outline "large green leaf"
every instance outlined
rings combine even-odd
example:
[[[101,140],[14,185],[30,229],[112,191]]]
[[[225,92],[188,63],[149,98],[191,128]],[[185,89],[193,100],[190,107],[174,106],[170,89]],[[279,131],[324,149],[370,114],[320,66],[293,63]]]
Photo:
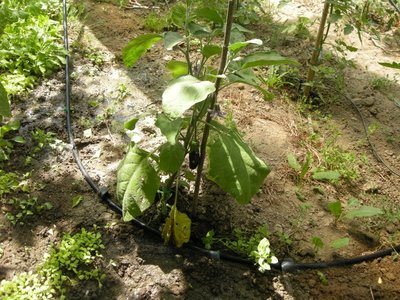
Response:
[[[185,150],[183,146],[179,143],[172,144],[168,143],[165,144],[160,147],[160,161],[159,166],[162,171],[173,173],[178,171],[183,162],[185,155]]]
[[[334,182],[340,179],[341,174],[337,171],[335,170],[332,170],[328,171],[322,171],[313,173],[312,177],[314,180],[325,181],[330,181]]]
[[[301,166],[297,160],[297,159],[293,153],[288,153],[287,156],[288,163],[291,168],[297,171],[299,171],[301,170]]]
[[[346,218],[352,219],[358,217],[370,217],[382,214],[385,212],[382,209],[374,207],[368,206],[362,206],[362,207],[357,209],[351,210],[346,214]]]
[[[274,96],[273,94],[261,86],[261,82],[253,72],[250,68],[245,70],[237,71],[232,73],[227,76],[230,83],[243,83],[251,86],[255,88],[260,91],[263,95],[265,100],[272,100]]]
[[[224,20],[217,10],[207,7],[203,7],[201,8],[200,8],[195,11],[195,15],[200,18],[202,18],[208,21],[218,24],[222,25],[224,22]]]
[[[162,35],[158,34],[145,34],[137,37],[131,40],[126,47],[123,48],[122,53],[123,61],[125,65],[129,68],[133,66],[140,57],[157,42],[162,39]]]
[[[194,22],[190,22],[188,26],[189,31],[194,37],[201,38],[209,37],[211,33],[212,32],[209,32],[207,28],[200,25]]]
[[[127,154],[119,166],[117,177],[117,197],[120,203],[122,203],[123,217],[123,221],[129,221],[143,213],[154,202],[155,196],[160,184],[159,176],[152,166],[149,160],[149,153],[140,149],[136,146],[131,146]]]
[[[225,191],[231,194],[239,203],[244,204],[248,203],[256,192],[258,192],[266,176],[270,173],[270,169],[262,160],[257,157],[251,149],[242,139],[238,132],[230,129],[214,121],[212,122],[213,138],[210,139],[208,151],[209,151],[208,178],[216,183]]]
[[[207,96],[215,91],[215,87],[213,83],[209,81],[201,81],[191,75],[187,75],[178,78],[172,81],[164,92],[162,96],[163,109],[166,113],[171,115],[173,117],[178,117],[182,116],[184,112],[190,108],[195,104],[204,101],[207,97]]]
[[[10,117],[11,115],[10,107],[7,95],[7,93],[4,87],[0,81],[0,116],[5,116]]]
[[[220,55],[222,51],[222,49],[220,46],[216,45],[215,45],[209,44],[211,45],[205,45],[201,50],[202,55],[206,58],[210,58],[212,56],[216,55]]]
[[[288,58],[282,56],[278,53],[274,51],[265,51],[263,52],[257,52],[250,54],[243,58],[242,62],[241,60],[242,65],[242,69],[261,66],[279,65],[288,64],[295,65],[299,65],[299,64],[296,60]]]
[[[170,14],[171,22],[179,28],[184,28],[185,26],[186,20],[186,16],[187,8],[185,4],[177,2],[172,8]]]
[[[342,213],[342,206],[340,200],[334,202],[332,202],[328,204],[328,208],[331,214],[337,219],[339,219]]]
[[[394,62],[390,63],[384,62],[379,62],[379,64],[385,67],[393,68],[396,69],[400,69],[400,63]]]
[[[262,40],[258,39],[254,39],[250,40],[242,42],[238,42],[234,43],[229,46],[229,50],[234,53],[237,53],[247,46],[252,44],[255,45],[260,46],[263,44]]]
[[[183,121],[181,118],[179,118],[172,120],[168,119],[164,114],[159,114],[156,121],[155,125],[160,129],[162,133],[167,139],[170,144],[173,145],[176,143],[178,133],[181,128]]]
[[[166,64],[166,68],[170,71],[174,79],[188,74],[189,72],[188,64],[185,62],[173,60],[171,60]]]
[[[172,50],[174,46],[175,46],[181,43],[184,39],[185,38],[178,33],[176,32],[166,32],[164,35],[164,45],[167,50]]]

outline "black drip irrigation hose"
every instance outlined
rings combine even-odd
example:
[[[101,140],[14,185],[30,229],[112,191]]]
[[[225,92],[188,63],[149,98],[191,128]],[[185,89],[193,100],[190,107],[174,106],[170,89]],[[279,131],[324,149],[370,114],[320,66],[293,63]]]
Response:
[[[88,173],[81,160],[76,146],[74,140],[74,136],[72,131],[71,112],[71,90],[69,70],[70,63],[68,38],[67,5],[66,0],[63,0],[63,17],[64,39],[64,46],[66,51],[65,78],[65,86],[66,124],[69,143],[72,149],[72,153],[78,167],[84,178],[93,190],[99,197],[103,201],[114,211],[122,215],[122,208],[113,201],[107,187],[99,187],[94,181]],[[378,258],[390,255],[394,252],[400,252],[400,245],[369,254],[346,259],[337,260],[325,262],[305,263],[298,263],[289,258],[275,264],[271,264],[272,269],[284,272],[292,272],[301,270],[320,269],[334,267],[341,267],[348,266],[372,260]],[[231,255],[218,251],[208,250],[194,245],[192,241],[183,246],[212,259],[223,260],[248,265],[254,265],[253,261],[239,256]],[[133,219],[132,223],[148,232],[158,236],[162,236],[160,232],[137,219]]]

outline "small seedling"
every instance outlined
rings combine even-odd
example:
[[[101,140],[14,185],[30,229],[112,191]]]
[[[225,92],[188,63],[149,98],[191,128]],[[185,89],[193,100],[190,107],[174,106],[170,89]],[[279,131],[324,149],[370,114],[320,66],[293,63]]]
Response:
[[[321,249],[324,247],[324,244],[321,238],[317,236],[313,236],[315,237],[312,237],[312,243],[314,246],[314,247],[315,252],[319,252],[317,251]]]
[[[271,270],[271,268],[270,264],[274,264],[278,263],[278,259],[271,253],[270,244],[269,240],[267,238],[263,238],[259,243],[257,247],[257,250],[252,252],[251,255],[258,265],[259,266],[258,270],[263,273],[267,270]]]
[[[72,199],[72,208],[76,207],[84,200],[83,196],[79,195],[75,196]]]
[[[33,154],[36,154],[47,146],[52,144],[55,143],[56,139],[56,134],[52,132],[46,132],[40,128],[36,128],[34,132],[31,133],[33,140],[34,141],[36,145],[33,150]]]
[[[20,127],[20,123],[17,119],[16,121],[11,121],[1,126],[0,127],[0,162],[8,160],[14,148],[14,143],[21,143],[19,144],[25,143],[25,140],[20,136],[15,136],[14,138],[10,139],[6,138],[6,134],[9,132],[17,131]],[[1,112],[0,115],[1,117]]]
[[[310,153],[307,153],[305,158],[304,159],[302,164],[299,163],[295,155],[291,153],[290,152],[287,156],[288,163],[291,168],[296,171],[297,175],[297,179],[298,183],[302,182],[305,176],[310,169],[313,161],[312,157]]]
[[[214,236],[215,234],[213,230],[209,231],[208,231],[205,237],[203,237],[202,241],[203,241],[205,248],[205,249],[210,250],[212,247],[212,245],[214,241]]]
[[[317,271],[317,274],[319,279],[324,286],[328,286],[329,284],[328,280],[325,274],[320,271]]]
[[[373,89],[381,91],[385,91],[390,88],[393,84],[392,80],[391,80],[386,77],[378,77],[380,78],[375,78],[371,80],[371,85]]]
[[[289,234],[285,232],[284,233],[283,231],[278,233],[279,239],[288,246],[291,246],[293,244],[293,240],[291,239]]]
[[[29,216],[41,214],[40,213],[45,210],[50,210],[54,207],[50,202],[46,202],[42,204],[39,203],[37,198],[33,197],[31,198],[23,199],[17,198],[13,198],[8,200],[8,204],[12,207],[12,212],[7,212],[6,217],[13,225],[20,224],[22,225]]]
[[[339,201],[332,202],[328,204],[328,208],[330,213],[335,217],[335,222],[337,222],[342,215],[343,211],[342,210],[342,206],[340,201],[338,200]]]

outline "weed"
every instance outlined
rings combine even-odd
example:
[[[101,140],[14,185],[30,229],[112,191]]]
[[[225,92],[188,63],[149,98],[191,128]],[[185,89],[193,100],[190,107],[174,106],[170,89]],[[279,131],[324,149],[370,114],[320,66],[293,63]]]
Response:
[[[203,244],[204,242],[205,249],[206,249],[210,250],[214,241],[214,237],[215,233],[212,229],[211,231],[208,231],[205,237],[202,238]]]
[[[98,50],[89,48],[91,49],[88,49],[87,54],[86,56],[93,65],[100,67],[105,64],[105,59],[103,53]]]
[[[331,242],[330,247],[331,245],[331,248],[335,249],[344,248],[342,247],[347,247],[349,244],[350,239],[348,238],[341,238],[336,240],[335,240]]]
[[[291,239],[289,234],[283,231],[280,231],[278,234],[279,238],[282,242],[288,246],[291,246],[293,244],[293,240]]]
[[[33,154],[37,154],[39,152],[47,146],[53,144],[57,141],[56,136],[56,134],[52,132],[46,132],[40,128],[36,128],[31,134],[34,141],[36,145],[33,149]]]
[[[269,240],[268,239],[269,234],[268,230],[266,226],[260,226],[254,234],[247,238],[246,235],[243,231],[239,229],[235,229],[234,232],[235,237],[233,240],[225,238],[215,238],[215,234],[213,230],[209,231],[203,239],[204,244],[206,249],[211,249],[213,243],[218,242],[222,243],[226,247],[232,251],[240,255],[251,258],[259,267],[259,271],[263,272],[271,269],[269,264],[273,263],[273,264],[278,262],[277,258],[271,253]]]
[[[314,245],[314,249],[316,253],[325,246],[324,245],[324,244],[321,238],[317,236],[313,236],[312,239],[312,244]]]
[[[10,121],[0,127],[0,162],[8,160],[13,150],[14,146],[12,142],[17,143],[25,143],[25,141],[21,136],[17,136],[11,139],[8,139],[5,137],[8,132],[16,131],[18,130],[20,126],[20,122],[18,121]]]
[[[323,148],[321,152],[325,165],[324,169],[329,170],[334,170],[338,171],[343,178],[351,180],[356,180],[359,176],[359,172],[358,161],[354,152],[344,150],[340,147],[336,145],[328,145]]]
[[[3,280],[0,284],[0,297],[5,300],[20,299],[52,299],[54,295],[54,289],[50,285],[43,277],[36,273],[30,272],[24,272],[15,276],[9,281]]]
[[[256,250],[258,245],[263,238],[266,238],[270,235],[266,226],[260,226],[254,234],[247,238],[246,235],[242,230],[238,229],[234,229],[234,233],[235,237],[233,240],[227,239],[220,239],[224,246],[236,253],[245,256],[250,256],[252,252]]]
[[[371,124],[368,127],[367,131],[368,135],[372,136],[377,130],[381,128],[381,125],[379,123],[375,122]]]
[[[165,29],[169,27],[170,27],[171,24],[169,19],[169,15],[159,15],[161,14],[155,12],[151,12],[145,17],[143,21],[143,28],[151,32],[157,32],[155,33],[161,32]]]
[[[323,272],[319,271],[317,271],[317,274],[319,279],[324,286],[328,286],[329,284],[329,282],[326,276]]]
[[[1,197],[6,194],[19,190],[20,186],[19,181],[20,183],[20,177],[17,173],[9,172],[8,173],[0,169],[0,197]]]
[[[52,0],[35,0],[29,3],[22,1],[3,1],[0,5],[0,10],[5,11],[7,21],[2,30],[0,42],[1,63],[0,72],[0,76],[9,94],[14,95],[32,87],[39,77],[46,76],[64,64],[65,51],[61,42],[61,23],[59,19],[60,7],[60,2]]]
[[[297,179],[298,183],[301,183],[307,173],[311,168],[313,161],[311,154],[312,153],[307,153],[307,154],[303,161],[302,165],[300,164],[294,154],[290,153],[287,156],[288,163],[291,168],[297,173]]]
[[[309,18],[302,16],[300,16],[295,23],[287,25],[282,31],[282,33],[287,34],[293,34],[296,38],[303,39],[310,37],[310,33],[308,29],[312,24],[312,22]]]
[[[39,200],[35,197],[30,197],[25,199],[15,198],[9,199],[6,203],[12,207],[13,212],[6,212],[6,218],[14,225],[18,224],[23,225],[28,217],[34,215],[39,215],[42,211],[46,210],[50,210],[54,207],[50,202],[46,202],[41,204],[37,201]]]
[[[103,256],[98,252],[105,247],[102,243],[100,233],[95,231],[91,232],[82,228],[80,232],[72,235],[65,233],[58,247],[52,247],[48,255],[46,255],[44,264],[40,268],[38,272],[42,277],[46,278],[57,291],[63,296],[67,290],[64,287],[77,280],[82,281],[93,280],[97,280],[100,288],[105,276],[98,267],[95,266],[95,262]]]
[[[120,84],[119,84],[118,88],[117,101],[121,101],[125,99],[130,93],[127,86],[123,83],[122,83]]]
[[[84,199],[82,195],[76,195],[78,196],[74,196],[71,201],[72,203],[72,208],[77,207]]]
[[[390,88],[392,85],[393,84],[391,80],[385,77],[379,77],[371,80],[370,83],[373,89],[381,91],[384,91]]]
[[[72,235],[65,233],[58,247],[52,246],[49,253],[45,255],[45,260],[38,268],[36,272],[22,273],[16,276],[10,281],[3,280],[0,284],[0,299],[50,299],[54,298],[61,299],[66,299],[67,287],[75,284],[80,281],[96,280],[101,288],[105,275],[96,265],[96,261],[103,256],[98,252],[105,247],[102,243],[100,233],[95,231],[91,232],[82,228],[81,232]]]
[[[359,218],[373,217],[385,214],[385,210],[371,206],[361,205],[357,198],[350,198],[348,201],[348,209],[344,210],[340,200],[333,202],[329,203],[328,208],[330,212],[335,218],[335,222],[337,222],[342,218],[350,219]],[[341,245],[339,241],[339,245]]]
[[[330,213],[335,217],[335,222],[337,222],[342,215],[343,211],[342,210],[342,206],[340,201],[338,200],[339,201],[332,202],[328,204],[328,208]]]
[[[269,87],[272,88],[278,89],[286,85],[294,85],[288,80],[294,73],[293,69],[288,69],[283,66],[272,66],[268,69],[267,73],[267,77],[263,78],[264,83]]]

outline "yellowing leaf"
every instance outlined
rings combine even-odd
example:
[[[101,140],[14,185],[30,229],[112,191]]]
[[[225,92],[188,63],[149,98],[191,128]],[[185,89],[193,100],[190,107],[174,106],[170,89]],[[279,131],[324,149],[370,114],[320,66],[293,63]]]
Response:
[[[190,218],[184,213],[182,213],[177,210],[176,209],[175,218],[175,222],[173,227],[174,239],[175,245],[180,248],[183,244],[188,242],[190,238],[190,234],[191,222]]]
[[[173,206],[167,218],[162,230],[162,238],[164,239],[164,243],[167,244],[173,236],[175,245],[179,248],[185,243],[187,243],[190,239],[190,235],[191,221],[189,217],[184,213],[179,212],[176,208],[176,206]]]
[[[166,222],[163,227],[162,230],[161,234],[165,244],[167,244],[170,240],[171,237],[173,233],[173,227],[172,229],[173,223],[173,216],[172,212],[174,209],[174,207],[173,207],[170,212],[169,216],[167,217]]]

